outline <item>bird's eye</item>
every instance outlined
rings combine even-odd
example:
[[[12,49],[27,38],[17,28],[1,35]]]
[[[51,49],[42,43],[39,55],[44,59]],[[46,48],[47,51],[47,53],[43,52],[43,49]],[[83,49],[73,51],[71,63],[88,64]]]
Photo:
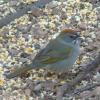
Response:
[[[70,38],[75,38],[76,36],[75,35],[71,35]]]
[[[70,38],[75,39],[81,36],[77,34],[72,34],[74,35],[70,35]]]

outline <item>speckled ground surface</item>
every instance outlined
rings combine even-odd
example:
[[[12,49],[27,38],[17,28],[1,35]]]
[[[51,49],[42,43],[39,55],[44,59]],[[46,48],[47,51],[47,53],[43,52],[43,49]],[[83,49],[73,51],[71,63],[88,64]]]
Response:
[[[7,73],[12,70],[16,67],[20,67],[23,63],[30,62],[35,56],[51,39],[55,38],[56,34],[60,32],[61,30],[62,29],[66,27],[71,28],[79,28],[81,31],[81,36],[83,37],[83,41],[81,45],[81,52],[80,56],[75,65],[75,69],[76,68],[81,64],[85,64],[89,61],[95,58],[95,57],[100,51],[100,8],[99,1],[95,0],[91,0],[91,2],[88,1],[90,0],[66,0],[60,0],[58,1],[52,1],[51,3],[47,4],[45,8],[41,9],[34,9],[27,14],[13,21],[9,24],[0,29],[0,100],[55,100],[57,88],[68,80],[69,79],[59,79],[56,74],[51,73],[48,77],[44,77],[46,73],[46,71],[42,69],[38,70],[33,70],[28,78],[16,78],[8,80],[5,76],[4,74]],[[9,13],[17,12],[16,11],[16,9],[20,6],[24,6],[25,4],[29,4],[36,0],[20,0],[11,1],[8,3],[2,3],[1,0],[0,9],[0,19],[1,19]],[[72,98],[71,100],[80,100],[84,100],[89,97],[90,99],[88,100],[100,100],[100,99],[94,99],[96,98],[91,98],[91,96],[93,92],[88,91],[88,92],[79,95],[79,97],[71,97],[67,99],[66,95],[64,96],[64,100],[70,100],[70,98]],[[92,82],[100,80],[100,79],[96,77],[100,74],[96,72],[92,78],[93,79],[82,81],[81,85],[85,86],[91,80]],[[98,94],[96,94],[97,92],[98,91],[100,91],[100,87],[97,88],[99,89],[94,91],[97,91],[93,94],[95,94],[97,98]],[[85,95],[88,94],[88,96]]]

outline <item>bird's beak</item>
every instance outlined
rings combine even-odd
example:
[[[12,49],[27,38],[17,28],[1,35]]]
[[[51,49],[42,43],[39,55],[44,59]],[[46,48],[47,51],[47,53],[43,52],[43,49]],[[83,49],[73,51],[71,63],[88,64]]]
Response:
[[[81,36],[78,38],[82,41],[84,41],[84,38]]]
[[[84,38],[80,36],[77,38],[81,43],[84,41]]]

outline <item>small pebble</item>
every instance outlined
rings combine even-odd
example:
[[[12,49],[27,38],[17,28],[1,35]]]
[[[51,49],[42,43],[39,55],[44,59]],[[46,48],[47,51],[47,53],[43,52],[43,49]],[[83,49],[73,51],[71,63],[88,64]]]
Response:
[[[29,89],[25,89],[25,94],[28,96],[30,96],[31,92],[31,90]]]
[[[87,99],[92,96],[92,92],[88,91],[85,91],[80,94],[80,95],[83,100]]]
[[[92,43],[94,41],[92,39],[88,37],[87,39],[86,37],[86,41],[89,43]]]
[[[12,0],[10,1],[9,2],[9,6],[15,6],[19,4],[18,0],[13,0],[15,1]]]
[[[34,44],[35,49],[40,49],[40,45],[38,44]]]
[[[28,61],[28,59],[26,58],[20,58],[19,61],[20,62],[24,63]]]
[[[30,57],[30,55],[24,52],[20,54],[20,57],[25,58],[27,58],[29,55]]]
[[[92,39],[95,39],[96,37],[97,36],[93,33],[91,36]]]
[[[18,54],[20,52],[18,50],[11,48],[13,49],[9,49],[9,54],[12,56],[14,56]]]
[[[49,9],[51,9],[58,6],[58,1],[53,1],[48,4],[45,6]]]
[[[1,94],[0,96],[0,100],[5,100],[2,98],[4,98]]]
[[[43,15],[42,9],[41,11],[39,8],[34,8],[36,7],[32,8],[32,11],[31,12],[33,16],[38,17],[42,15]]]
[[[100,73],[98,71],[94,77],[95,81],[100,82]]]
[[[33,53],[33,49],[30,47],[26,47],[24,51],[24,52],[28,54],[32,54]]]
[[[40,91],[42,88],[42,84],[39,84],[34,87],[34,91]]]

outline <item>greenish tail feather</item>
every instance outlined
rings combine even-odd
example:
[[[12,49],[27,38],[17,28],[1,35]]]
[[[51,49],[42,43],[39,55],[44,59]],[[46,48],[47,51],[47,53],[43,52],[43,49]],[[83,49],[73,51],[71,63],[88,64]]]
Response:
[[[10,79],[16,77],[20,76],[24,73],[25,73],[33,68],[31,64],[26,66],[25,66],[17,69],[13,72],[7,75],[6,74],[6,78]]]

